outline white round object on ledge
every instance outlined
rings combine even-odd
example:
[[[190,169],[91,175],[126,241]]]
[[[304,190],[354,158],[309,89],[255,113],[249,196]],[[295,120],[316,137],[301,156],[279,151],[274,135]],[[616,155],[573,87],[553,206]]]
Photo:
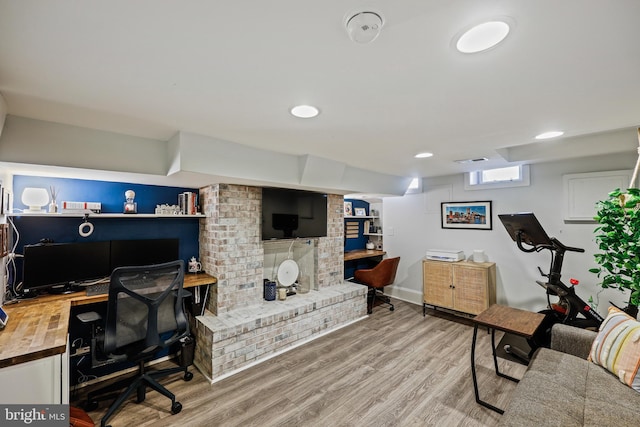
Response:
[[[287,259],[280,264],[278,268],[277,275],[278,282],[283,286],[290,286],[294,284],[297,278],[299,273],[299,269],[298,265],[295,261],[291,259]]]
[[[482,263],[487,261],[487,258],[484,252],[484,250],[474,250],[473,254],[473,258],[472,258],[474,262]]]

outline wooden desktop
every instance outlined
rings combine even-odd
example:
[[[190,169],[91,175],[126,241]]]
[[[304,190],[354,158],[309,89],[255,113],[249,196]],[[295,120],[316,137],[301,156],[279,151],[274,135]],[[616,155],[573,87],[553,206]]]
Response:
[[[344,253],[344,262],[362,259],[380,257],[385,256],[386,252],[381,250],[367,249],[361,249],[349,251]]]
[[[66,351],[70,312],[71,306],[76,306],[108,301],[108,294],[90,296],[86,296],[84,292],[77,292],[72,294],[40,296],[31,300],[23,300],[18,303],[7,305],[3,307],[9,315],[9,320],[5,328],[0,331],[0,368],[14,365],[58,354],[62,354]],[[184,288],[215,284],[217,281],[215,277],[203,273],[201,274],[185,274]]]

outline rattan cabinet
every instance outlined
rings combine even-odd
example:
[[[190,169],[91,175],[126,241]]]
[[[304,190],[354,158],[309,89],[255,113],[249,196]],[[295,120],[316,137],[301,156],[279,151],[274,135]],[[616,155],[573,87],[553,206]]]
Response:
[[[483,311],[496,302],[496,270],[495,263],[486,262],[480,263],[462,261],[458,262],[451,262],[423,260],[423,315],[426,315],[427,305],[436,308],[444,308],[467,314],[476,315]]]

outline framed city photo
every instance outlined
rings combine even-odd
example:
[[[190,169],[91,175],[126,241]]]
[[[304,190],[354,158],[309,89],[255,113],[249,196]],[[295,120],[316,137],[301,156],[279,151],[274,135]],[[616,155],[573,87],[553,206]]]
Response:
[[[354,208],[355,214],[355,216],[366,216],[366,209],[364,208]]]
[[[442,228],[455,229],[469,229],[492,230],[492,222],[491,201],[475,201],[473,202],[445,202],[441,203],[441,212]]]

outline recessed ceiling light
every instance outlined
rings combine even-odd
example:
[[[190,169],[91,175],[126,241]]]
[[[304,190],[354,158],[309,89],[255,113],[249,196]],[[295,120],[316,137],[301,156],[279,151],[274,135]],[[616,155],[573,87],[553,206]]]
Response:
[[[506,38],[510,30],[510,25],[503,21],[490,21],[475,26],[463,33],[458,39],[456,43],[456,48],[463,53],[477,53],[488,49],[498,44]]]
[[[548,131],[535,136],[535,139],[540,140],[549,139],[561,136],[565,133],[562,131]]]
[[[291,114],[297,117],[302,118],[311,118],[316,117],[319,113],[318,108],[308,105],[299,105],[294,107],[290,109]]]
[[[416,158],[428,158],[433,156],[433,153],[427,152],[421,152],[423,153],[419,153],[414,156]]]

